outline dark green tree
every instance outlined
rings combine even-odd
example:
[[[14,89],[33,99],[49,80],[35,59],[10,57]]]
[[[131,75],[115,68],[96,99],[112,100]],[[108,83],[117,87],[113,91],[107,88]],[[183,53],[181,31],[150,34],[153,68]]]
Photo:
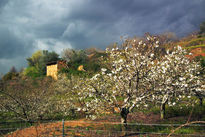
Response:
[[[17,71],[15,67],[13,66],[12,66],[9,72],[17,73]]]
[[[62,56],[62,58],[68,62],[72,63],[76,62],[75,63],[81,64],[86,62],[88,58],[85,50],[77,50],[66,48],[68,49],[64,49],[61,56]]]
[[[200,29],[199,33],[200,35],[204,35],[205,33],[205,21],[200,24]]]

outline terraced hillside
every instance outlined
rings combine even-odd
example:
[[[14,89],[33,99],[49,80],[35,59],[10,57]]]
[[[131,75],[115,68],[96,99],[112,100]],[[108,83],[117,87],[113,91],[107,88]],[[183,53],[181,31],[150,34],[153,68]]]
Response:
[[[191,55],[190,58],[194,58],[198,56],[205,56],[205,37],[201,37],[199,38],[196,36],[191,36],[193,37],[188,37],[184,39],[182,39],[179,43],[178,41],[177,45],[180,45],[185,48],[190,52],[192,53],[192,57]]]

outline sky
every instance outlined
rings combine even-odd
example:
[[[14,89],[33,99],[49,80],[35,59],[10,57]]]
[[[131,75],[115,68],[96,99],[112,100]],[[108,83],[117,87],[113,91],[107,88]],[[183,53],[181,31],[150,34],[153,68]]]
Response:
[[[83,49],[91,47],[97,47],[103,49],[105,49],[109,44],[120,41],[120,36],[128,37],[139,36],[143,36],[145,32],[150,32],[152,34],[158,34],[166,32],[174,32],[178,36],[185,36],[191,33],[191,32],[199,30],[199,24],[203,21],[205,21],[205,0],[0,0],[0,74],[8,72],[13,65],[18,69],[27,66],[26,58],[30,57],[36,50],[45,50],[54,51],[60,54],[62,50],[68,48],[79,49]]]

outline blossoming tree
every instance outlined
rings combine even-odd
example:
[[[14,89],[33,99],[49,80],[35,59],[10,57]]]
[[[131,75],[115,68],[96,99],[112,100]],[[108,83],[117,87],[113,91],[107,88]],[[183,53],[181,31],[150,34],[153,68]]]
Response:
[[[51,86],[53,82],[51,78],[45,78],[41,80],[35,80],[35,84],[34,85],[34,80],[33,80],[29,78],[25,79],[18,79],[4,82],[1,89],[0,90],[0,101],[1,99],[0,105],[0,109],[2,113],[6,112],[10,112],[15,118],[26,121],[32,123],[33,121],[47,119],[48,114],[53,114],[60,111],[56,108],[58,108],[55,103],[52,90],[51,91]]]
[[[205,95],[205,93],[203,89],[203,78],[199,76],[200,70],[200,66],[199,62],[194,62],[196,61],[188,59],[186,56],[188,53],[183,49],[179,46],[173,49],[173,51],[169,52],[169,50],[168,50],[166,55],[162,57],[162,59],[156,63],[156,69],[153,73],[152,77],[154,82],[153,84],[154,88],[153,101],[159,101],[161,105],[161,119],[164,119],[165,113],[165,106],[168,102],[169,105],[175,105],[177,100],[181,100],[182,98],[186,97],[190,98],[192,95],[196,96],[200,98]]]
[[[105,50],[109,57],[106,57],[105,61],[107,65],[107,68],[102,68],[100,73],[97,74],[91,78],[83,79],[78,79],[70,92],[68,92],[70,100],[74,94],[76,99],[77,97],[81,103],[77,103],[78,110],[82,110],[87,112],[102,113],[106,113],[114,109],[118,109],[121,116],[121,122],[126,125],[127,121],[127,116],[135,107],[139,107],[141,104],[146,106],[146,102],[150,96],[153,89],[152,80],[150,77],[155,69],[155,62],[160,52],[159,42],[156,37],[147,36],[147,40],[138,42],[134,39],[127,40],[123,43],[121,47],[114,48],[111,50]]]

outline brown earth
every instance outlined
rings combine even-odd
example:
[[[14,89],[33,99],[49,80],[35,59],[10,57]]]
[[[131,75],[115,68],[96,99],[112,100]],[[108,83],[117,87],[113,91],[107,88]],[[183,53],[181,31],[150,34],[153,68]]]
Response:
[[[120,121],[120,116],[118,115],[108,115],[106,116],[100,116],[102,117],[95,119],[97,120],[90,120],[82,119],[74,121],[66,121],[64,122],[65,136],[86,137],[105,137],[109,136],[116,137],[123,136],[128,137],[164,137],[168,135],[153,134],[145,135],[147,134],[141,135],[143,134],[140,135],[130,131],[125,135],[125,133],[121,131],[118,127],[116,131],[116,126],[119,127]],[[53,123],[46,123],[42,124],[38,123],[34,126],[16,131],[5,136],[8,137],[53,137],[62,136],[62,122],[55,122]],[[142,112],[134,112],[136,113],[129,114],[128,117],[128,123],[141,123],[148,124],[159,123],[163,122],[160,118],[160,114],[148,113],[150,114],[145,114]],[[169,118],[169,120],[177,122],[179,118],[175,117],[177,118]],[[173,136],[179,137],[182,135],[175,135]],[[187,117],[183,117],[183,119],[187,119]]]
[[[121,131],[115,131],[111,133],[109,133],[110,131],[107,132],[107,128],[109,128],[104,125],[110,125],[119,124],[120,120],[120,116],[117,116],[112,115],[108,116],[105,116],[92,121],[90,120],[82,119],[74,121],[65,121],[64,125],[65,131],[66,136],[119,136],[123,134]],[[5,136],[8,137],[38,137],[57,136],[62,136],[62,122],[56,122],[54,123],[40,124],[40,123],[35,126],[19,130],[16,131]],[[139,113],[135,113],[128,115],[128,123],[131,122],[156,123],[161,120],[160,119],[159,115],[158,115],[151,113],[146,115],[141,112],[137,112]],[[97,134],[98,131],[103,133],[101,135],[97,135],[98,133]],[[137,136],[135,135],[131,135],[130,133],[130,136]],[[87,129],[90,128],[89,130]]]

